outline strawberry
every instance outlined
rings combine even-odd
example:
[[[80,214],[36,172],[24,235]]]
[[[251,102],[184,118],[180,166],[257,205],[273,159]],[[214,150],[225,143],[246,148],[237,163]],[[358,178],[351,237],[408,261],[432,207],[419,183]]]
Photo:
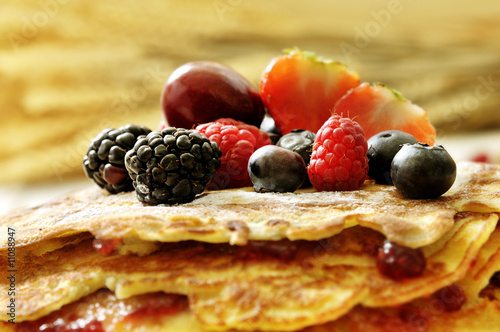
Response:
[[[404,98],[401,93],[380,83],[369,83],[365,82],[345,94],[336,104],[334,108],[334,113],[344,115],[356,120],[363,128],[367,139],[378,133],[388,130],[398,130],[406,132],[414,136],[419,142],[426,143],[430,145],[434,144],[436,133],[434,126],[430,123],[427,117],[427,113],[424,109]]]
[[[313,53],[294,49],[279,57],[274,58],[264,71],[260,84],[260,94],[266,108],[275,121],[276,126],[283,135],[294,129],[305,129],[316,133],[324,122],[331,116],[333,108],[337,100],[345,94],[348,90],[357,86],[361,83],[358,74],[347,70],[346,66],[338,62],[319,58]]]

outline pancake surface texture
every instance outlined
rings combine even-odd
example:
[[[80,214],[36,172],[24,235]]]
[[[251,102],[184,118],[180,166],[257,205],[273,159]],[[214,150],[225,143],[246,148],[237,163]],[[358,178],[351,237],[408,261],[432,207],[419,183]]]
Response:
[[[163,244],[159,250],[147,256],[111,254],[103,255],[95,250],[90,239],[57,250],[39,257],[32,256],[19,263],[18,269],[24,272],[18,281],[19,321],[37,319],[102,288],[109,288],[121,299],[156,291],[187,295],[190,308],[205,328],[224,329],[290,331],[337,319],[359,304],[372,307],[399,305],[430,294],[464,277],[481,247],[495,229],[498,215],[467,214],[457,216],[453,228],[435,243],[422,248],[427,260],[427,268],[421,277],[407,280],[403,283],[386,278],[377,272],[375,249],[383,243],[384,237],[373,230],[358,226],[352,227],[333,237],[319,241],[284,241],[270,243],[261,241],[252,242],[242,247],[225,244],[213,244],[190,241]]]
[[[392,241],[410,247],[418,247],[433,243],[452,227],[455,214],[461,211],[487,213],[500,211],[500,168],[486,164],[472,163],[459,163],[457,179],[450,191],[438,199],[430,200],[413,200],[404,198],[394,187],[378,185],[368,181],[360,190],[349,192],[316,192],[312,190],[302,190],[288,194],[256,193],[250,188],[206,192],[189,204],[169,206],[165,205],[147,206],[139,202],[133,192],[111,195],[100,189],[93,188],[73,193],[51,202],[27,210],[18,210],[0,218],[0,224],[13,226],[18,234],[17,245],[21,247],[74,234],[89,232],[102,239],[131,238],[147,241],[174,242],[186,240],[244,245],[250,240],[319,240],[339,233],[344,229],[358,224],[379,231]],[[0,252],[7,249],[6,241],[1,241]]]
[[[77,312],[87,324],[96,316],[107,331],[169,331],[173,329],[191,331],[387,331],[388,324],[393,324],[393,331],[439,331],[448,326],[455,326],[457,331],[479,327],[472,321],[475,316],[486,318],[493,325],[500,310],[499,293],[491,278],[500,270],[500,167],[476,163],[459,163],[457,180],[449,192],[435,200],[412,200],[403,198],[394,187],[377,185],[368,180],[360,190],[349,192],[316,192],[304,189],[292,194],[255,193],[249,188],[206,192],[191,203],[171,206],[147,206],[137,201],[134,193],[111,195],[95,188],[73,193],[46,204],[24,210],[18,210],[1,217],[1,226],[16,229],[17,307],[16,321],[26,325],[39,323]],[[426,268],[421,276],[397,281],[384,276],[377,269],[377,251],[386,240],[421,250],[426,259]],[[466,301],[455,311],[444,314],[436,309],[435,294],[451,286],[457,286],[465,295]],[[167,307],[165,315],[154,319],[145,316],[143,325],[128,319],[128,314],[157,302]],[[104,254],[95,249],[98,243],[114,243],[109,253]],[[2,241],[1,266],[7,265],[6,241]],[[6,292],[0,292],[0,304],[10,300]],[[0,312],[0,321],[9,320],[5,312]],[[97,313],[99,306],[108,311]]]

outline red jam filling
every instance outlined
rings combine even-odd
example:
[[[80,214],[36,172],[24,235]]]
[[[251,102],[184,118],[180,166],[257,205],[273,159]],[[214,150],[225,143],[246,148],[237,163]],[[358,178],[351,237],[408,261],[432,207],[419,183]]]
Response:
[[[421,250],[419,249],[414,249],[395,244],[386,240],[383,246],[379,249],[377,259],[376,265],[380,273],[389,278],[400,281],[409,278],[418,277],[422,275],[426,267],[426,260]]]
[[[406,304],[399,307],[398,317],[409,326],[414,327],[418,331],[426,330],[430,319],[429,315],[425,309],[415,307],[410,304]]]
[[[245,260],[254,260],[275,259],[283,261],[292,260],[295,256],[297,251],[297,247],[291,242],[285,241],[253,241],[248,243],[249,244],[242,249],[240,253],[240,259]]]
[[[64,306],[59,310],[37,320],[16,323],[16,331],[23,332],[104,332],[106,327],[112,330],[114,325],[121,322],[136,325],[142,324],[144,320],[159,319],[188,310],[188,301],[186,296],[172,294],[168,294],[160,292],[135,296],[127,299],[119,300],[109,291],[103,289],[76,302]]]
[[[144,317],[155,318],[160,318],[176,314],[180,312],[188,310],[188,302],[186,296],[159,293],[154,296],[148,298],[141,306],[141,307],[127,314],[124,319],[125,321],[140,322]]]
[[[443,288],[438,291],[433,295],[438,304],[444,311],[448,312],[460,310],[461,307],[466,303],[467,299],[465,294],[462,288],[457,285],[453,284]]]
[[[48,332],[105,332],[105,331],[100,321],[94,320],[88,322],[83,320],[75,319],[74,321],[68,322],[64,321],[63,319],[59,319],[53,322],[44,322],[44,319],[40,319],[35,321],[28,321],[17,323],[17,332],[41,332],[39,331]]]
[[[113,252],[117,246],[123,242],[123,240],[121,239],[101,239],[97,237],[93,240],[93,246],[96,251],[102,254],[109,254]]]

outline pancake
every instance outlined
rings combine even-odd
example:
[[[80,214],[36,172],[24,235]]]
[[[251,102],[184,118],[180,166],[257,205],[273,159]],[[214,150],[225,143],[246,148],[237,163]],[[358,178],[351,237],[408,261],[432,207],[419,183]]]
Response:
[[[76,302],[66,306],[41,320],[17,324],[21,328],[37,328],[41,325],[50,326],[63,326],[63,324],[75,324],[74,316],[78,317],[79,325],[91,322],[105,331],[124,332],[130,331],[139,332],[176,332],[180,331],[199,332],[212,332],[203,327],[192,313],[186,309],[187,299],[180,297],[173,297],[178,301],[172,301],[172,294],[163,295],[156,293],[123,300],[117,299],[112,292],[105,290],[100,290]],[[419,305],[414,303],[394,308],[366,308],[359,305],[349,313],[338,320],[301,329],[300,332],[358,332],[362,331],[379,332],[434,332],[452,331],[459,332],[482,331],[495,331],[500,323],[500,307],[497,302],[485,299],[474,307],[453,312],[445,312],[430,299]],[[5,325],[5,332],[13,332],[9,325]],[[169,310],[169,304],[176,304],[175,309]],[[95,317],[103,318],[97,323]]]
[[[203,328],[215,330],[248,330],[291,331],[336,320],[358,305],[374,307],[396,306],[430,295],[441,288],[464,278],[480,249],[495,229],[498,219],[496,214],[456,214],[452,228],[438,241],[422,248],[428,264],[422,276],[400,282],[385,277],[376,270],[376,250],[386,238],[376,231],[360,226],[353,226],[330,238],[319,241],[251,241],[245,247],[189,241],[162,244],[158,250],[146,256],[113,254],[103,255],[94,250],[91,238],[40,256],[27,256],[18,265],[19,275],[17,300],[19,304],[16,320],[21,321],[38,319],[102,288],[112,290],[119,300],[154,292],[161,292],[185,295],[189,301],[189,308]],[[8,300],[5,294],[0,294],[0,302]],[[5,314],[0,313],[2,320],[6,320]]]
[[[109,331],[132,330],[167,331],[171,328],[193,331],[388,331],[393,323],[398,331],[438,331],[459,321],[463,330],[495,322],[500,307],[498,286],[491,282],[492,276],[500,270],[500,167],[477,163],[458,163],[458,179],[448,193],[437,199],[425,200],[405,199],[394,187],[379,185],[367,180],[360,190],[349,192],[317,192],[307,189],[288,194],[256,193],[249,188],[205,192],[189,204],[148,206],[139,202],[133,193],[111,195],[95,187],[76,192],[38,206],[18,210],[1,217],[0,224],[15,230],[16,250],[16,322],[26,326],[64,317],[87,308],[86,317],[109,325]],[[376,267],[377,251],[386,240],[421,250],[426,258],[426,267],[422,276],[397,281],[383,276]],[[466,300],[458,311],[445,315],[432,310],[436,293],[451,286],[461,289]],[[132,327],[115,316],[141,308],[142,303],[156,303],[159,297],[161,303],[174,301],[164,317],[137,318],[137,326]],[[420,323],[424,317],[425,328],[401,316],[408,307]],[[7,241],[2,241],[0,249],[2,266],[7,266]],[[489,319],[488,323],[474,325],[473,317]],[[0,303],[9,301],[8,292],[1,292]],[[108,310],[106,315],[93,310],[99,306]],[[5,312],[0,312],[1,322],[10,319]],[[3,288],[9,288],[5,277],[0,283]],[[112,324],[101,318],[109,314]],[[79,320],[76,324],[91,323]]]
[[[281,314],[280,319],[292,324],[298,313],[315,316],[315,324],[299,330],[304,332],[345,331],[449,331],[493,330],[500,321],[500,301],[476,293],[477,301],[467,295],[465,304],[457,310],[450,311],[444,306],[451,297],[436,296],[443,285],[459,284],[465,294],[472,294],[475,284],[470,282],[486,264],[475,264],[474,255],[481,256],[474,247],[493,248],[499,239],[500,232],[498,227],[491,230],[495,217],[469,214],[457,216],[455,231],[446,234],[441,243],[425,249],[429,264],[435,267],[442,264],[436,257],[446,261],[448,273],[454,274],[453,278],[442,278],[443,274],[427,275],[408,284],[398,285],[403,293],[411,288],[425,294],[411,301],[400,304],[369,308],[365,305],[357,304],[336,320],[325,321],[317,304],[310,308],[295,308],[304,304],[304,291],[312,289],[308,281],[302,290],[300,283],[294,282],[293,289],[276,287],[276,280],[287,273],[286,280],[294,277],[283,266],[270,274],[269,263],[287,262],[285,266],[294,266],[297,261],[301,261],[302,274],[335,278],[339,285],[349,283],[354,285],[357,281],[349,281],[348,271],[357,270],[358,280],[362,270],[367,268],[374,243],[383,240],[381,234],[356,226],[322,243],[300,241],[293,246],[294,255],[283,251],[292,247],[283,240],[273,248],[264,247],[262,242],[248,244],[250,248],[232,247],[222,245],[187,243],[189,249],[179,249],[187,255],[183,268],[175,269],[177,277],[164,279],[182,281],[181,271],[188,271],[191,276],[189,284],[207,299],[211,292],[206,285],[220,289],[220,283],[209,282],[200,283],[201,276],[193,271],[193,266],[201,267],[208,257],[201,258],[191,265],[186,262],[198,258],[200,252],[213,257],[209,266],[204,266],[202,275],[213,273],[230,278],[224,282],[234,286],[242,283],[234,280],[235,274],[226,273],[235,262],[247,264],[247,268],[240,268],[241,280],[250,275],[244,290],[246,295],[239,294],[237,302],[226,298],[222,304],[211,301],[211,308],[199,308],[192,295],[181,295],[154,291],[165,281],[153,280],[152,272],[163,270],[165,264],[157,261],[153,269],[149,261],[144,268],[141,284],[142,292],[147,288],[147,293],[119,298],[114,292],[101,288],[37,320],[18,323],[18,327],[25,330],[61,326],[82,326],[93,324],[105,331],[180,331],[203,332],[214,331],[214,326],[209,326],[201,319],[216,308],[220,311],[231,308],[231,317],[243,318],[238,328],[227,331],[257,331],[251,326],[255,320],[248,312],[260,315],[268,308],[274,315]],[[489,239],[482,245],[480,240],[466,250],[469,256],[455,267],[457,259],[461,254],[452,254],[458,246],[478,237]],[[365,279],[366,287],[374,292],[364,292],[364,298],[380,298],[380,288],[388,286],[386,282],[374,287],[379,281]],[[259,305],[255,306],[255,290],[262,291],[264,283],[273,291],[274,300],[261,298]],[[262,276],[266,279],[265,283],[252,282],[251,264],[257,263],[263,267]],[[313,303],[321,301],[321,292],[335,293],[338,289],[327,282],[322,284],[323,290],[316,294]],[[107,259],[108,272],[116,270],[114,259],[124,257],[116,254],[116,257],[102,256]],[[292,330],[273,324],[270,329],[259,329],[259,331],[279,331]],[[133,276],[133,262],[121,271]],[[423,286],[430,280],[436,281],[441,278],[442,285]],[[343,265],[344,276],[339,278],[339,265]],[[218,325],[215,330],[227,330],[227,325]],[[323,272],[316,270],[313,266],[322,265]],[[178,256],[179,247],[169,257]],[[487,255],[486,261],[490,261],[494,255]],[[294,296],[286,295],[287,291],[293,291]],[[179,264],[170,260],[168,266]],[[311,265],[309,257],[313,257],[315,262]],[[371,244],[359,240],[361,236]],[[330,298],[330,305],[336,301]],[[390,293],[398,294],[394,289]],[[211,265],[216,262],[217,268]]]
[[[472,307],[479,304],[482,300],[483,297],[491,297],[489,298],[500,300],[500,289],[497,287],[488,287],[491,279],[495,272],[500,271],[500,227],[496,227],[487,242],[482,247],[475,259],[474,264],[464,279],[463,279],[456,283],[466,291],[466,296],[468,300],[467,307]]]
[[[191,203],[171,206],[164,205],[147,206],[139,202],[132,192],[113,195],[95,187],[69,194],[59,199],[25,210],[17,210],[0,218],[0,224],[16,228],[18,247],[31,247],[33,253],[40,249],[33,245],[50,240],[54,248],[64,243],[55,239],[88,232],[101,239],[131,239],[147,241],[172,242],[191,240],[214,243],[228,243],[236,245],[244,245],[250,240],[276,241],[281,239],[296,240],[318,240],[330,237],[349,227],[359,225],[377,230],[395,243],[414,248],[432,244],[453,226],[453,218],[457,212],[468,211],[487,213],[500,211],[500,168],[492,165],[464,162],[458,164],[457,180],[449,192],[435,200],[418,200],[406,199],[392,186],[378,185],[368,180],[360,190],[349,192],[316,192],[312,189],[300,190],[294,193],[256,193],[250,188],[205,192]],[[6,241],[1,241],[0,252],[7,250]]]

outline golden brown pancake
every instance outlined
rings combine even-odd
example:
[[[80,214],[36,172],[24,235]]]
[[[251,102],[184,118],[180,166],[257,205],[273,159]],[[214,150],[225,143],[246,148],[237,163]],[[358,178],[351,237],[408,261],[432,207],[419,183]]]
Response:
[[[291,331],[337,319],[346,314],[357,305],[380,307],[400,305],[431,294],[439,289],[464,278],[478,252],[494,230],[498,219],[496,214],[457,214],[452,228],[438,241],[422,248],[427,260],[427,266],[423,276],[402,282],[392,280],[380,274],[375,267],[375,252],[384,240],[384,235],[362,226],[351,227],[332,237],[321,241],[252,241],[246,247],[188,241],[164,244],[155,252],[145,256],[113,254],[105,255],[99,253],[93,248],[91,238],[40,256],[26,256],[24,260],[18,263],[19,277],[17,284],[19,289],[17,321],[37,319],[102,288],[109,288],[121,299],[152,292],[162,292],[187,295],[190,309],[204,328],[220,330],[234,329],[247,330]],[[0,294],[0,302],[7,300],[4,294]]]
[[[344,229],[358,224],[379,231],[392,241],[410,247],[419,247],[433,243],[452,227],[454,215],[462,210],[484,213],[500,211],[500,167],[477,163],[459,163],[457,180],[449,192],[435,200],[418,200],[406,199],[392,186],[377,185],[369,181],[359,190],[348,192],[316,192],[310,189],[285,194],[271,193],[256,193],[250,188],[206,192],[189,204],[148,206],[140,203],[132,192],[113,195],[95,187],[70,194],[61,198],[27,210],[18,210],[0,218],[0,225],[9,225],[17,230],[17,247],[31,246],[50,240],[54,248],[61,244],[59,238],[87,232],[104,239],[124,238],[148,241],[175,242],[186,240],[244,245],[250,240],[319,240],[339,233]],[[0,252],[7,248],[6,241],[1,241]]]
[[[0,224],[16,230],[16,279],[17,322],[61,316],[67,308],[96,302],[111,303],[121,306],[164,294],[185,299],[185,309],[169,316],[168,320],[174,319],[193,331],[229,330],[240,331],[328,331],[375,330],[381,321],[397,322],[409,331],[416,326],[402,319],[399,308],[406,306],[431,318],[425,325],[430,330],[445,326],[451,317],[469,327],[476,308],[482,308],[484,318],[498,312],[498,289],[489,282],[492,275],[500,269],[500,236],[498,222],[500,207],[500,167],[476,163],[459,163],[457,180],[449,192],[435,200],[412,200],[402,197],[394,187],[378,185],[368,180],[361,189],[353,192],[316,192],[310,189],[288,194],[256,193],[249,188],[206,192],[189,204],[149,206],[140,203],[132,193],[110,195],[96,187],[76,192],[39,206],[15,211],[1,218]],[[422,276],[398,281],[383,276],[376,267],[376,251],[386,239],[410,247],[420,247],[428,263]],[[452,284],[462,289],[467,301],[451,316],[436,317],[427,310],[435,293]],[[96,243],[115,243],[110,254],[96,251]],[[2,266],[7,264],[7,241],[2,241]],[[0,304],[10,300],[4,291],[0,296]],[[6,321],[10,318],[0,311],[0,319]]]
[[[456,283],[466,291],[466,296],[468,300],[466,307],[472,307],[480,303],[483,297],[487,297],[488,296],[500,300],[500,288],[496,287],[488,287],[490,279],[495,272],[500,271],[500,228],[498,225],[486,243],[482,247],[475,259],[472,267],[464,279],[462,279]]]
[[[474,294],[475,285],[473,281],[480,271],[493,260],[495,255],[482,255],[480,250],[478,257],[485,256],[471,265],[464,278],[454,284],[459,285],[466,297],[466,301],[459,307],[453,307],[457,295],[450,291],[443,293],[443,289],[400,305],[371,308],[361,305],[356,305],[346,314],[336,320],[316,324],[299,330],[303,332],[348,331],[408,331],[412,332],[433,331],[494,331],[500,322],[500,298],[493,298],[484,294]],[[95,324],[106,331],[179,331],[202,332],[214,331],[201,323],[196,309],[190,308],[190,296],[152,292],[142,295],[135,295],[120,300],[112,291],[101,289],[65,306],[35,321],[25,321],[17,325],[23,328],[44,326],[48,327],[60,325],[81,326],[87,324]],[[295,260],[276,249],[282,248],[285,241],[281,241],[274,250],[281,253],[281,257],[270,255],[272,251],[258,252],[264,247],[256,247],[257,244],[251,244],[253,254],[260,253],[259,259],[284,259],[287,264]],[[498,249],[500,242],[500,229],[496,227],[482,248]],[[322,261],[326,261],[334,255],[327,252],[338,249],[334,244],[340,241],[340,235],[329,239],[328,245],[320,245],[328,254]],[[479,216],[470,215],[457,220],[462,226],[475,221]],[[335,254],[342,255],[348,252],[352,255],[354,249],[350,247]],[[448,234],[453,241],[460,241],[457,232]],[[230,331],[251,331],[249,324],[238,330],[231,329]],[[449,240],[444,247],[458,244]],[[352,235],[361,235],[360,232],[369,231],[360,229]],[[222,308],[236,304],[228,301]],[[486,288],[499,289],[498,285],[491,287],[487,285]],[[235,251],[242,253],[242,248],[236,248]],[[222,247],[222,245],[207,245],[213,247]],[[365,245],[363,249],[368,251],[369,245]],[[489,280],[491,272],[484,279]],[[458,232],[469,233],[464,229]],[[355,227],[346,232],[355,231]],[[247,301],[252,296],[246,296]],[[241,303],[236,303],[237,308]],[[237,258],[243,258],[237,254]]]
[[[214,331],[205,329],[197,320],[194,314],[187,309],[187,301],[185,297],[168,294],[153,293],[121,300],[116,298],[111,291],[100,290],[41,319],[33,322],[24,322],[17,325],[21,327],[55,326],[65,323],[75,324],[75,316],[81,321],[97,325],[107,331],[122,332],[126,331],[143,332],[176,332],[180,331],[199,332],[207,332]],[[299,332],[356,332],[360,331],[381,332],[424,332],[461,331],[465,332],[476,331],[495,331],[500,321],[500,307],[497,302],[484,299],[478,304],[470,308],[447,312],[434,295],[418,303],[414,302],[397,307],[371,308],[356,306],[350,313],[335,321],[308,327]],[[102,317],[98,323],[96,317]],[[238,330],[228,330],[234,332]]]

